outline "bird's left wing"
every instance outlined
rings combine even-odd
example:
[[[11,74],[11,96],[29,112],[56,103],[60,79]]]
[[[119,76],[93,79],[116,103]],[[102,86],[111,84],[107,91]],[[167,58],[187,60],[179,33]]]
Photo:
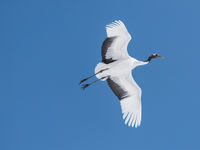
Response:
[[[126,75],[121,76],[117,77],[109,77],[107,80],[109,86],[118,98],[119,98],[123,115],[123,119],[125,119],[125,124],[129,123],[128,124],[128,126],[133,126],[137,127],[140,126],[141,120],[141,90],[139,86],[137,85],[132,76],[132,74],[131,72]]]
[[[125,59],[128,57],[129,57],[127,50],[127,48],[128,44],[131,39],[131,36],[127,30],[123,22],[119,20],[114,22],[113,23],[106,26],[107,37],[104,41],[102,45],[101,53],[102,57],[102,61],[107,64],[112,62],[116,60]]]

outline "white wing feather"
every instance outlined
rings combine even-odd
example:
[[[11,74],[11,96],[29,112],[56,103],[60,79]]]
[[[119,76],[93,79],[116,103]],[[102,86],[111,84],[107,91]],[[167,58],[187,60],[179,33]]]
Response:
[[[127,96],[126,96],[120,100],[121,107],[123,115],[123,119],[125,119],[125,124],[129,123],[128,124],[128,126],[133,126],[137,127],[140,126],[141,122],[141,109],[142,111],[141,102],[141,88],[137,85],[132,76],[131,70],[127,75],[120,76],[114,77],[111,76],[110,79],[120,86],[121,89],[127,93]],[[113,43],[109,46],[105,55],[106,59],[119,60],[130,58],[128,54],[127,49],[128,44],[131,39],[131,35],[130,35],[122,21],[119,21],[121,20],[113,22],[113,23],[106,26],[107,37],[110,38],[115,37]],[[111,88],[116,95],[121,94],[116,92],[119,92],[113,88],[115,88],[116,87],[111,87]],[[120,93],[120,88],[119,91]]]
[[[119,21],[121,20],[113,22],[113,23],[106,26],[107,37],[116,37],[116,38],[113,44],[108,48],[106,56],[106,60],[107,59],[113,58],[111,59],[116,60],[124,59],[128,57],[129,57],[127,50],[127,48],[128,44],[131,39],[131,35],[130,35],[122,21]]]
[[[128,124],[128,126],[134,126],[137,128],[141,123],[141,115],[142,111],[141,102],[141,88],[137,85],[132,76],[132,75],[131,71],[128,75],[124,76],[117,77],[111,78],[114,81],[118,84],[119,84],[121,88],[127,92],[129,96],[121,100],[120,102],[123,115],[123,119],[125,119],[125,124],[129,123]],[[114,79],[117,78],[119,79]]]

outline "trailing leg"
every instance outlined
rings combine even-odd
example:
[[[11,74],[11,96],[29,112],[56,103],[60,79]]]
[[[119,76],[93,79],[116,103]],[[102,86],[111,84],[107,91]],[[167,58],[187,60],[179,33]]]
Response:
[[[82,87],[83,90],[89,86],[95,83],[100,80],[102,80],[108,77],[108,76],[104,77],[103,77],[92,82],[88,84],[83,84]]]
[[[109,69],[107,68],[105,69],[103,69],[96,73],[82,80],[81,80],[79,84],[80,84],[86,81],[92,77],[98,74],[103,72],[104,71]]]

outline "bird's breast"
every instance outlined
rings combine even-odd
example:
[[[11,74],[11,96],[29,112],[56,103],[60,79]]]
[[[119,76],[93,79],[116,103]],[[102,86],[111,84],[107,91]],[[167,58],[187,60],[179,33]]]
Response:
[[[120,60],[122,61],[117,61],[112,63],[111,65],[110,63],[110,67],[109,71],[111,76],[119,76],[125,74],[126,74],[132,70],[133,68],[133,62],[132,62],[128,60]]]

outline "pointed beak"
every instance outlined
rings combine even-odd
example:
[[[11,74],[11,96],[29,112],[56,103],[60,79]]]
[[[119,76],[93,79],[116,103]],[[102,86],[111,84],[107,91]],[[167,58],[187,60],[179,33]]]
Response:
[[[163,58],[165,57],[161,56],[157,55],[159,56],[156,57],[164,59]]]

